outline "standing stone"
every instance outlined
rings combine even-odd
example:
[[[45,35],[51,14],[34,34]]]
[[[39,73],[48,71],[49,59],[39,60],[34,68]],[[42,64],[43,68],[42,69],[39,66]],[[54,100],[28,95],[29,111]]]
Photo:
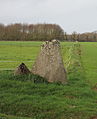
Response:
[[[63,62],[61,54],[60,45],[59,41],[55,40],[53,40],[50,42],[47,41],[42,45],[40,53],[37,58],[35,64],[34,64],[32,69],[32,73],[37,74],[45,78],[50,82],[58,82],[65,83],[66,81],[66,73]]]
[[[23,63],[21,63],[17,68],[14,73],[14,75],[18,75],[29,74],[30,72],[26,65]]]

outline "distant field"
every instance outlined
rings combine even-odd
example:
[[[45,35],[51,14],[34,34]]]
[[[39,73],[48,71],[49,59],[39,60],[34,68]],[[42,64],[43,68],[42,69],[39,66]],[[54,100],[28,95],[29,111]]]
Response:
[[[0,70],[11,70],[9,69],[13,70],[22,62],[23,62],[31,69],[34,62],[40,50],[40,45],[41,47],[42,42],[30,42],[32,41],[26,42],[27,41],[23,42],[8,41],[4,41],[0,42]],[[82,61],[85,72],[86,77],[91,81],[94,83],[96,83],[97,81],[97,44],[96,42],[90,43],[92,42],[86,42],[84,43],[79,43],[81,44],[82,52]],[[63,42],[65,43],[61,43],[63,49],[65,48],[63,47],[65,47],[69,46],[73,44],[72,42]],[[63,51],[62,49],[62,54],[64,54],[64,50]]]
[[[0,68],[1,70],[14,69],[21,63],[23,62],[27,64],[28,67],[29,65],[30,69],[32,65],[35,60],[36,57],[39,52],[40,47],[41,43],[42,42],[14,42],[10,41],[8,42],[0,42]]]
[[[90,82],[94,84],[95,83],[97,83],[97,42],[91,43],[92,42],[87,42],[85,43],[81,43],[82,49],[82,61],[85,73],[86,77]]]
[[[16,68],[19,64],[23,62],[30,68],[32,68],[32,64],[33,64],[40,50],[40,49],[42,42],[29,42],[31,41],[27,42],[26,41],[24,42],[10,41],[6,42],[8,41],[2,42],[4,41],[0,42],[0,70],[7,70],[12,69],[12,70]],[[68,43],[65,44],[66,46]],[[63,45],[64,45],[64,43],[62,43]]]

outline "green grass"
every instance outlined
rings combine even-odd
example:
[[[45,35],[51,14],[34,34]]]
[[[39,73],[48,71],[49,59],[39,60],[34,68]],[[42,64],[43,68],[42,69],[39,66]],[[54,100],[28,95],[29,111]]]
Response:
[[[0,119],[30,119],[32,118],[22,117],[18,117],[10,115],[0,114]]]
[[[32,41],[26,42],[27,41],[23,42],[7,41],[9,42],[5,41],[1,41],[0,44],[0,70],[14,69],[22,62],[23,62],[31,69],[34,62],[40,50],[40,45],[41,47],[42,42],[30,42]],[[67,44],[69,43],[63,44],[65,43],[62,43],[63,49],[65,44],[66,46],[71,45],[71,43]]]
[[[2,42],[4,41],[0,42],[0,69],[14,69],[22,62],[26,63],[29,68],[31,68],[33,63],[34,63],[36,57],[39,52],[40,48],[41,42],[9,42],[11,41],[7,42]]]
[[[82,49],[82,57],[83,65],[85,72],[86,77],[92,85],[96,83],[97,83],[97,43],[81,43]]]
[[[0,73],[1,74],[0,81],[0,113],[2,113],[8,115],[13,115],[19,117],[29,117],[33,119],[63,119],[88,119],[96,114],[97,116],[97,92],[91,89],[91,88],[85,79],[80,79],[80,77],[78,77],[78,79],[73,78],[75,79],[70,78],[69,77],[68,82],[66,85],[56,84],[43,83],[39,82],[34,83],[33,80],[33,75],[29,80],[29,76],[17,77],[15,78],[10,71],[4,71]],[[28,79],[28,81],[26,80],[23,79]]]
[[[97,82],[97,49],[97,43],[79,43],[81,44],[80,49],[81,47],[82,53],[81,58],[78,57],[74,51],[74,48],[72,51],[74,54],[71,55],[71,64],[69,68],[67,66],[68,74],[68,80],[67,84],[63,85],[58,83],[49,83],[47,82],[41,77],[34,75],[15,76],[13,75],[13,71],[0,71],[0,118],[3,119],[2,116],[6,119],[90,119],[95,116],[96,118],[97,116],[97,91],[95,85]],[[19,65],[22,61],[26,61],[23,63],[26,63],[29,68],[31,68],[34,60],[39,52],[41,43],[42,42],[0,42],[0,61],[17,61],[15,62],[6,63],[4,62],[0,62],[0,68],[8,68],[15,69],[15,67]],[[68,63],[69,52],[66,51],[75,44],[73,43],[65,42],[60,44],[62,44],[62,54],[64,61],[64,62],[65,67]],[[76,65],[73,66],[74,62],[76,64],[78,63],[81,62],[81,69]],[[33,62],[28,62],[28,61],[32,61]]]

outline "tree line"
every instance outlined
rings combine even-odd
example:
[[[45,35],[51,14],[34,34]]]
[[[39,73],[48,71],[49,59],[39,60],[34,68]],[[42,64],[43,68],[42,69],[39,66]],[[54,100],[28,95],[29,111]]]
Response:
[[[28,24],[30,25],[26,24],[12,24],[5,26],[4,24],[0,24],[0,40],[3,41],[1,40],[8,41],[41,41],[55,39],[63,40],[64,38],[64,32],[62,28],[58,25],[54,24]]]
[[[8,25],[0,24],[0,41],[47,41],[47,40],[49,41],[53,39],[57,39],[61,41],[76,41],[85,42],[90,41],[92,42],[97,41],[97,32],[88,33],[84,33],[80,34],[76,32],[71,33],[73,34],[68,34],[65,32],[64,31],[59,25],[55,24],[27,24],[15,23],[17,24],[12,24]]]
[[[76,32],[72,32],[74,33],[67,35],[69,34],[65,33],[64,38],[64,40],[69,41],[73,41],[86,42],[97,42],[97,32],[96,31],[94,32],[89,32],[80,34]]]

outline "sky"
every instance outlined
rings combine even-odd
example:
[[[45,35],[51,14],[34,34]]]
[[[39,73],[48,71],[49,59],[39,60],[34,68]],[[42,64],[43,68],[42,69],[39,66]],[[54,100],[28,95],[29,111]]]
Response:
[[[70,33],[74,32],[75,31],[79,33],[88,32],[97,31],[97,0],[0,0],[0,23],[6,24],[15,23],[26,23],[30,24],[45,23],[53,23],[58,24],[63,28],[65,32]]]

